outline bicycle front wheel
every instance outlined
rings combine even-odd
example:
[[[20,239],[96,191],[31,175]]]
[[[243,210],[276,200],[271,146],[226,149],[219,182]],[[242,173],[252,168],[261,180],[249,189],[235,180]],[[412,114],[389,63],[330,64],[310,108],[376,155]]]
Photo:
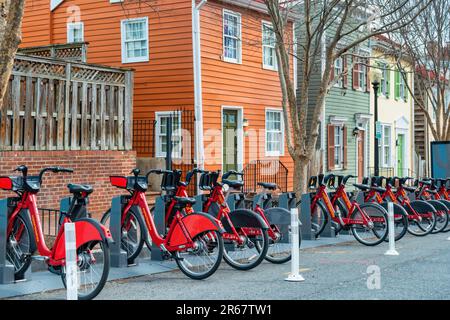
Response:
[[[90,300],[96,297],[102,290],[108,278],[110,267],[110,251],[108,245],[103,241],[92,241],[85,244],[77,249],[77,266],[78,288],[78,300]],[[64,266],[62,269],[61,277],[65,287],[66,287],[66,269]]]
[[[356,208],[354,213],[350,215],[350,218],[356,222],[350,226],[354,236],[357,241],[367,246],[374,246],[383,242],[388,234],[388,222],[387,213],[385,209],[379,205],[372,203],[365,203],[360,205],[360,209]],[[369,221],[369,223],[364,223],[363,214]]]
[[[195,246],[184,251],[179,251],[175,253],[176,257],[176,262],[181,271],[186,275],[192,279],[199,280],[207,278],[215,272],[219,266],[223,257],[224,245],[221,234],[217,231],[209,231],[198,235],[192,239],[195,245]]]
[[[127,214],[121,227],[121,249],[127,253],[127,260],[129,264],[134,262],[142,250],[144,244],[144,240],[146,236],[146,231],[142,217],[139,213],[134,212],[131,208],[127,213]],[[110,229],[110,217],[111,213],[110,209],[102,216],[101,223]]]

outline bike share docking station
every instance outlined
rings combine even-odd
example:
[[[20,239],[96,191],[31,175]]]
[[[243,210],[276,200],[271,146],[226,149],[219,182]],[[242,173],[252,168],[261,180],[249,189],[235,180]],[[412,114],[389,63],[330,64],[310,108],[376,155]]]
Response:
[[[0,284],[9,284],[15,282],[14,270],[14,266],[6,260],[7,244],[7,230],[9,210],[9,204],[12,198],[9,198],[0,200]]]

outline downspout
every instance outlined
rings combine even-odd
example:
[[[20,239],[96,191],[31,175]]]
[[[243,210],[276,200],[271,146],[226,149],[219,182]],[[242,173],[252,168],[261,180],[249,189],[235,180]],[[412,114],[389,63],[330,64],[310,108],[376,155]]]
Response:
[[[194,85],[195,125],[195,160],[198,168],[203,169],[204,167],[204,155],[203,132],[202,88],[201,61],[201,52],[200,29],[200,9],[206,4],[207,0],[202,0],[197,6],[196,0],[192,0],[192,29],[193,51]]]

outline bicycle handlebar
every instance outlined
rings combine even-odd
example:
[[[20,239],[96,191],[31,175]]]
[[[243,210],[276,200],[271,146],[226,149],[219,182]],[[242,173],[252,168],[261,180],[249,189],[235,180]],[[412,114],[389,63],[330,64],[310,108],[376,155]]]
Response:
[[[209,172],[201,169],[195,168],[194,169],[190,171],[186,174],[186,178],[185,182],[187,185],[189,184],[191,180],[194,175],[195,174],[200,173],[204,174],[202,173],[207,173]]]
[[[70,168],[66,168],[57,166],[53,167],[48,167],[41,170],[39,174],[39,181],[42,181],[42,178],[45,172],[50,171],[54,173],[58,173],[62,172],[69,173],[73,173],[74,171],[74,170]]]

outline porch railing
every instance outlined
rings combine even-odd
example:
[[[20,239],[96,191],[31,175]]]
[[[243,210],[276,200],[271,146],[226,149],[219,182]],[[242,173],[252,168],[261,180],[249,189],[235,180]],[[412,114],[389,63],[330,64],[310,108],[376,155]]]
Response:
[[[244,192],[247,193],[256,192],[258,188],[258,182],[275,183],[284,192],[286,192],[288,187],[288,169],[281,161],[277,160],[254,160],[247,165],[243,170],[244,176]]]

